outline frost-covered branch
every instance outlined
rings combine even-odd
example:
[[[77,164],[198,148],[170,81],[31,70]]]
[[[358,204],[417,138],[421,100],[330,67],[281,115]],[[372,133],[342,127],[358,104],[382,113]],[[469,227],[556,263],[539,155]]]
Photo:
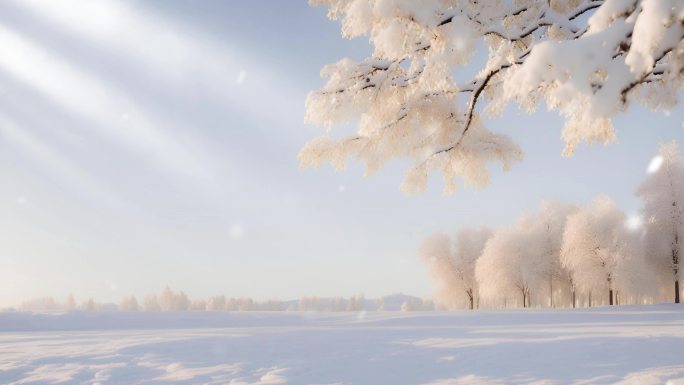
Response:
[[[341,20],[343,37],[368,36],[374,48],[372,56],[360,62],[344,59],[323,69],[327,82],[321,90],[309,94],[305,121],[330,127],[350,121],[359,125],[354,139],[338,139],[329,134],[306,145],[299,154],[302,166],[316,166],[328,162],[341,169],[349,158],[365,162],[367,175],[382,167],[385,161],[395,158],[410,158],[415,163],[407,172],[402,189],[409,192],[424,190],[430,172],[437,170],[444,176],[447,192],[455,191],[457,178],[469,186],[484,187],[489,181],[489,164],[494,161],[507,169],[522,158],[522,151],[509,137],[487,130],[482,114],[497,115],[512,101],[531,113],[542,100],[567,120],[562,134],[568,156],[580,141],[607,143],[615,138],[611,120],[636,100],[653,109],[670,109],[677,103],[676,96],[684,78],[684,3],[676,0],[573,0],[567,1],[523,0],[510,3],[461,1],[311,0],[312,5],[328,5],[330,19]],[[453,76],[471,65],[479,47],[487,47],[487,60],[474,79],[458,85]]]

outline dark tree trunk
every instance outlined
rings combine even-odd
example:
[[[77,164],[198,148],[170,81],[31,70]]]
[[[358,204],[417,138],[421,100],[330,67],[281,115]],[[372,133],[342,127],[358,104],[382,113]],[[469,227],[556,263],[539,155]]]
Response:
[[[576,306],[576,294],[574,290],[572,292],[572,307],[575,308]]]
[[[474,309],[474,303],[473,298],[471,295],[469,298],[469,309],[472,310]]]
[[[674,268],[675,290],[675,303],[680,303],[679,277],[678,268],[679,270],[679,237],[676,231],[674,237],[674,245],[672,251],[672,260]],[[672,202],[672,206],[676,206],[676,202]]]
[[[588,297],[589,300],[588,303],[589,301],[588,306],[591,307],[592,307],[592,294],[590,291],[589,295],[589,299]]]
[[[675,281],[675,303],[680,303],[680,296],[679,281],[677,278]]]
[[[615,304],[613,302],[613,290],[611,289],[609,289],[609,305],[613,306],[611,305]]]

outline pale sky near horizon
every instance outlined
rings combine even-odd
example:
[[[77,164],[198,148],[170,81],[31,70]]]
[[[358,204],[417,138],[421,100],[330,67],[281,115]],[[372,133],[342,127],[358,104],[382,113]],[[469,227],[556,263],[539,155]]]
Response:
[[[263,1],[202,2],[186,0],[160,1],[66,1],[9,0],[0,5],[0,285],[0,307],[14,305],[25,299],[50,295],[60,299],[72,292],[80,301],[91,296],[102,302],[118,301],[124,294],[142,296],[168,286],[199,298],[216,294],[287,299],[310,295],[345,296],[362,293],[371,298],[400,292],[429,298],[431,291],[428,275],[415,254],[422,238],[436,231],[452,233],[464,226],[508,225],[526,211],[535,210],[544,198],[584,204],[599,194],[609,194],[628,215],[637,214],[639,203],[634,194],[661,142],[675,139],[684,144],[684,108],[681,104],[668,113],[650,113],[637,106],[615,120],[619,141],[609,147],[581,145],[572,158],[562,158],[561,119],[543,106],[532,116],[511,106],[502,117],[487,119],[487,127],[510,134],[525,151],[525,159],[506,174],[494,168],[491,186],[479,191],[461,190],[450,196],[443,195],[440,175],[434,175],[427,192],[410,197],[399,191],[406,161],[390,162],[382,171],[364,179],[362,167],[353,163],[345,172],[334,172],[329,166],[316,170],[299,170],[296,155],[301,146],[324,131],[303,123],[305,94],[323,85],[319,69],[344,57],[362,59],[370,50],[366,39],[344,40],[337,23],[327,20],[324,8],[310,8],[305,2]]]

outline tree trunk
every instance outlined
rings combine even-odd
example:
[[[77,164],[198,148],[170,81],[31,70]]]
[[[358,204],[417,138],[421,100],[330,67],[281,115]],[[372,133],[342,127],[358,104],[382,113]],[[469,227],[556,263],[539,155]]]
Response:
[[[573,309],[576,308],[576,293],[573,289],[572,294],[572,305]]]
[[[613,306],[611,305],[615,304],[613,302],[613,290],[611,289],[609,289],[609,305]]]
[[[592,307],[592,294],[590,291],[589,295],[589,299],[588,297],[589,301],[587,302],[589,302],[588,306],[591,307]]]
[[[522,294],[523,302],[523,308],[526,308],[526,302],[527,298],[525,290],[521,290]]]
[[[675,289],[675,303],[680,303],[679,279],[679,275],[678,271],[679,265],[679,238],[677,232],[675,232],[674,237],[674,241],[675,243],[672,250],[672,260],[674,269]],[[672,205],[676,207],[676,202],[673,202]]]
[[[474,303],[472,295],[470,296],[469,297],[469,309],[472,310],[474,309]]]
[[[680,303],[680,296],[679,281],[677,278],[675,281],[675,303]]]
[[[554,307],[553,296],[553,280],[551,276],[550,281],[550,292],[549,296],[550,300],[550,307],[552,308]]]

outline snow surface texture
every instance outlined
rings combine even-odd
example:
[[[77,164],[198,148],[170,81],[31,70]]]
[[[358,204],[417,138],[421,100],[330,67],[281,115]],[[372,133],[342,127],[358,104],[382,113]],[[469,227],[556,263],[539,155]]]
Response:
[[[675,304],[574,310],[483,311],[454,313],[274,313],[260,312],[238,313],[89,313],[81,312],[58,315],[42,315],[26,313],[1,313],[0,319],[0,384],[50,383],[89,384],[261,384],[426,384],[437,385],[472,384],[684,384],[684,307]]]

